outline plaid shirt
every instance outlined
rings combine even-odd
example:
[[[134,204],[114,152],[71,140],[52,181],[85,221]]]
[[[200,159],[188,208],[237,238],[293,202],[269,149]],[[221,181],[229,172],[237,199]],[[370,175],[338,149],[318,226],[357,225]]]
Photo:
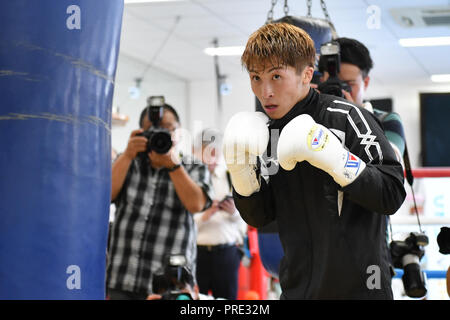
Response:
[[[196,229],[192,214],[186,210],[177,195],[173,184],[166,169],[153,169],[147,164],[141,169],[141,159],[137,158],[132,162],[123,186],[115,202],[117,208],[114,222],[112,226],[107,267],[107,286],[112,289],[116,289],[145,294],[152,293],[152,275],[159,271],[167,254],[185,254],[189,266],[195,278],[196,246]],[[207,197],[207,207],[213,197],[209,171],[205,165],[194,162],[192,158],[183,157],[182,162],[184,168],[195,183],[202,188]]]

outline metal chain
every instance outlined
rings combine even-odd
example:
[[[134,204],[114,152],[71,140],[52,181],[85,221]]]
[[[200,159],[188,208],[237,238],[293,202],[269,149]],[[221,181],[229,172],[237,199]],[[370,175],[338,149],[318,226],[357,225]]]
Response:
[[[274,8],[276,5],[278,0],[271,0],[271,7],[268,13],[267,17],[266,24],[274,22],[273,21]]]
[[[289,10],[288,4],[288,0],[285,0],[284,3],[284,10],[285,16],[288,16]]]
[[[268,13],[267,18],[266,24],[269,23],[273,22],[274,7],[276,6],[278,0],[271,0],[271,7]],[[324,0],[320,0],[320,4],[326,20],[331,23],[331,19],[329,14]],[[312,16],[312,0],[306,0],[307,6],[307,16],[310,17]],[[288,15],[289,11],[288,0],[284,0],[284,12],[286,16]]]
[[[333,22],[332,22],[329,14],[324,0],[320,0],[321,7],[324,14],[326,20],[329,24],[331,28],[332,35],[332,39],[336,39],[338,37],[335,26],[334,26]]]
[[[312,10],[312,0],[308,0],[306,1],[307,3],[307,17],[312,17],[311,8]]]
[[[328,13],[325,2],[324,0],[320,0],[321,7],[325,17],[327,21],[331,23],[331,19]]]

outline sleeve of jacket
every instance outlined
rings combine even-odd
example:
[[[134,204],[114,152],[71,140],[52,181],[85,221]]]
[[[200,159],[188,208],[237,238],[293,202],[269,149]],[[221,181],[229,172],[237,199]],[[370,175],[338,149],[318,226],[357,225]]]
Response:
[[[396,159],[395,153],[383,132],[379,123],[371,113],[365,110],[353,106],[348,113],[346,123],[345,144],[349,151],[361,158],[366,164],[366,168],[358,177],[354,182],[342,189],[349,200],[377,213],[389,215],[395,213],[400,207],[405,199],[406,193],[404,187],[404,178],[402,166]]]
[[[266,225],[274,220],[275,218],[274,202],[272,194],[270,191],[270,185],[266,184],[265,180],[261,178],[261,185],[260,190],[247,197],[239,195],[233,188],[233,197],[237,208],[240,214],[243,219],[247,224],[256,228],[259,228]]]

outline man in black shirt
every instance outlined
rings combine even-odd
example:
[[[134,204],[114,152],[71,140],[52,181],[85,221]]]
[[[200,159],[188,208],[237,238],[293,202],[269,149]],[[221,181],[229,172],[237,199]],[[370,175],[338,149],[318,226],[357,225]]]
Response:
[[[391,280],[388,264],[388,252],[385,241],[386,215],[395,213],[405,199],[402,168],[378,123],[368,112],[343,99],[318,93],[310,87],[315,56],[314,43],[305,31],[289,24],[277,23],[265,25],[251,35],[241,59],[243,64],[249,72],[252,90],[259,100],[266,114],[259,112],[241,112],[231,118],[225,130],[224,139],[224,152],[233,183],[235,203],[244,220],[251,226],[260,227],[276,220],[279,228],[280,239],[285,253],[280,266],[280,282],[282,289],[281,299],[392,299]]]

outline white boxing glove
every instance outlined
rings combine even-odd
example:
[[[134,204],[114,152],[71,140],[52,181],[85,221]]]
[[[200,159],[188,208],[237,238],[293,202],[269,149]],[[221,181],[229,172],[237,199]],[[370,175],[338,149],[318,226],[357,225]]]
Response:
[[[344,148],[339,140],[330,130],[314,121],[311,116],[304,114],[298,116],[292,120],[285,126],[280,135],[277,148],[278,161],[283,169],[288,170],[292,170],[295,166],[297,162],[307,161],[312,165],[326,172],[332,176],[336,183],[343,187],[353,182],[359,176],[366,166],[365,162]]]
[[[230,119],[225,129],[223,140],[223,148],[226,164],[230,173],[233,186],[238,194],[245,196],[249,196],[260,189],[260,183],[255,171],[256,167],[257,157],[263,154],[267,147],[269,139],[268,118],[263,112],[239,112]]]

